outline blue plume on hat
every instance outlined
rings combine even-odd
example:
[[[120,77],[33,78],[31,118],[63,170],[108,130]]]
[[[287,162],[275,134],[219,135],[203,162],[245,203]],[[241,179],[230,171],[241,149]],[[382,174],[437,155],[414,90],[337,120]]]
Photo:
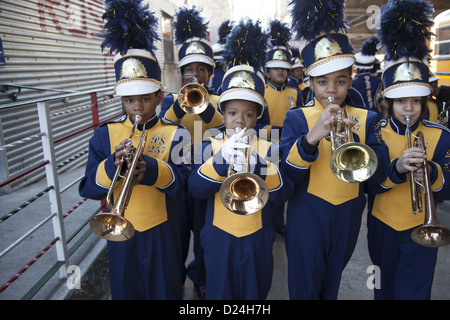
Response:
[[[250,19],[243,19],[233,29],[227,39],[225,49],[224,60],[228,63],[230,68],[237,65],[247,65],[251,66],[256,70],[261,70],[265,64],[266,56],[266,51],[268,46],[269,36],[267,33],[263,32],[259,21],[254,22]]]
[[[428,29],[433,25],[432,16],[434,9],[432,5],[425,1],[419,0],[389,0],[387,4],[381,8],[380,25],[378,33],[381,43],[386,51],[385,60],[393,60],[404,57],[415,57],[422,60],[430,51],[426,41],[429,40],[432,34]]]
[[[296,32],[295,39],[296,40],[304,39],[308,41],[313,39],[322,33],[326,33],[327,35],[331,32],[337,32],[348,27],[348,23],[345,19],[344,14],[344,4],[345,0],[293,0],[288,4],[293,6],[290,11],[292,18],[292,29]]]
[[[197,37],[200,38],[206,38],[207,34],[207,30],[208,22],[205,22],[203,18],[200,16],[200,12],[195,6],[191,9],[185,8],[181,8],[176,14],[176,20],[173,25],[175,30],[175,43],[179,45],[185,42],[186,40]]]
[[[291,39],[291,31],[287,25],[286,23],[282,23],[281,21],[277,20],[272,20],[270,23],[270,32],[271,42],[272,46],[276,47],[277,46],[283,46],[288,47],[288,43]]]
[[[230,34],[233,28],[231,21],[228,19],[227,19],[219,26],[218,31],[219,41],[217,41],[221,44],[225,44],[227,36]]]
[[[289,49],[292,53],[292,58],[300,58],[300,53],[298,47],[292,46],[290,46]]]
[[[114,53],[120,53],[123,55],[129,48],[141,49],[145,49],[153,54],[157,48],[155,44],[155,40],[161,40],[156,31],[158,26],[158,20],[149,10],[149,4],[143,4],[143,0],[105,0],[105,12],[102,17],[106,22],[104,26],[104,34],[100,35],[104,39],[101,45],[102,50],[107,47],[109,48],[109,54]]]
[[[361,50],[360,50],[363,55],[370,56],[374,56],[377,52],[378,51],[377,46],[379,42],[378,36],[374,35],[362,43]]]

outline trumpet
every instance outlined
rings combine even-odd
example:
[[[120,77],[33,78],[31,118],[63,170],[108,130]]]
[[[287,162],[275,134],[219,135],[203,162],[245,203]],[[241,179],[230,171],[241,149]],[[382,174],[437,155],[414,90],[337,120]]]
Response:
[[[411,199],[414,215],[417,209],[422,213],[422,194],[424,194],[425,202],[424,224],[421,226],[414,229],[411,234],[411,237],[413,241],[420,245],[428,247],[440,247],[450,245],[450,230],[440,225],[438,220],[433,197],[431,193],[431,185],[430,178],[427,166],[427,160],[426,158],[415,166],[423,169],[423,185],[419,184],[415,179],[414,172],[410,172],[411,190]],[[412,143],[412,134],[410,124],[410,117],[406,116],[407,129],[406,133],[408,137],[408,145],[410,149],[412,144],[412,146],[420,148],[425,152],[425,144],[423,134],[420,130]]]
[[[345,182],[352,183],[357,183],[365,181],[373,175],[378,165],[378,160],[376,155],[372,148],[362,143],[354,142],[353,136],[349,125],[343,120],[348,117],[346,109],[344,108],[337,112],[332,124],[332,129],[328,138],[330,140],[332,151],[330,163],[331,170],[336,177]],[[329,96],[328,101],[334,103],[334,98]]]
[[[243,215],[251,215],[263,209],[267,202],[269,197],[269,192],[266,183],[257,175],[249,172],[250,170],[250,147],[248,147],[243,149],[245,160],[243,164],[243,170],[240,172],[234,172],[235,159],[232,156],[231,162],[228,168],[227,178],[223,182],[219,192],[222,203],[227,209],[236,214]]]
[[[131,222],[124,217],[124,214],[130,198],[134,184],[135,177],[134,173],[140,156],[146,142],[147,131],[145,129],[142,134],[137,149],[132,144],[127,148],[127,152],[124,157],[125,163],[129,168],[126,176],[121,176],[122,166],[118,165],[113,179],[111,183],[107,194],[106,201],[110,212],[96,214],[90,221],[90,227],[95,234],[104,239],[114,241],[124,241],[130,239],[134,234],[135,230]],[[116,184],[119,178],[125,178],[115,202],[113,200],[113,191],[117,186]],[[135,131],[141,119],[140,115],[135,115],[135,122],[130,134],[130,138],[135,135]]]
[[[422,195],[422,186],[416,182],[415,175],[415,171],[409,172],[410,178],[411,201],[412,207],[412,214],[417,214],[417,212],[423,212],[422,198],[421,193]],[[408,147],[410,150],[413,146],[412,140],[412,136],[410,122],[410,117],[405,115],[405,120],[407,124],[406,133],[408,140]],[[414,143],[415,147],[420,142],[416,139]],[[421,164],[415,164],[420,168]]]
[[[180,90],[178,96],[178,101],[180,106],[182,110],[189,114],[199,114],[205,111],[209,103],[209,95],[207,90],[203,85],[198,83],[195,78],[193,81],[184,85]]]

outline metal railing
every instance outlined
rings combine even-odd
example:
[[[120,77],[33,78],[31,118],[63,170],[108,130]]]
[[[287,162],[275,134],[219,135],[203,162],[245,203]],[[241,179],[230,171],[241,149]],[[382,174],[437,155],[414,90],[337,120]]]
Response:
[[[104,209],[104,202],[100,202],[100,207],[82,222],[70,236],[66,234],[64,219],[87,200],[83,198],[64,214],[61,203],[61,194],[80,181],[81,177],[71,182],[65,188],[60,188],[60,183],[57,174],[57,169],[69,163],[88,151],[87,149],[59,163],[57,162],[55,154],[55,144],[80,134],[88,130],[94,130],[102,123],[123,115],[123,111],[118,112],[114,115],[100,121],[98,112],[99,104],[97,98],[99,92],[111,91],[110,87],[100,90],[60,95],[40,100],[28,101],[21,103],[16,103],[0,106],[0,109],[11,108],[23,104],[35,104],[38,112],[40,133],[35,136],[16,141],[7,145],[0,146],[0,152],[17,144],[25,143],[41,138],[44,160],[8,178],[0,183],[0,188],[4,187],[18,179],[29,174],[43,167],[45,168],[46,188],[17,206],[14,210],[0,217],[0,223],[4,223],[11,217],[30,205],[36,200],[47,193],[49,197],[49,214],[0,253],[0,259],[17,249],[20,244],[49,222],[52,222],[53,238],[49,243],[43,243],[41,252],[34,256],[30,256],[30,260],[19,270],[11,275],[8,281],[0,286],[0,294],[3,292],[52,247],[56,247],[56,258],[54,263],[42,277],[37,280],[21,299],[31,299],[47,282],[54,275],[59,271],[59,278],[66,278],[70,256],[82,245],[92,232],[89,228],[79,237],[71,247],[67,246],[84,228],[88,224],[91,217]],[[54,140],[49,104],[52,100],[66,98],[88,95],[91,101],[89,105],[92,111],[92,123],[81,129],[72,132]],[[117,97],[101,102],[102,107],[118,102]]]

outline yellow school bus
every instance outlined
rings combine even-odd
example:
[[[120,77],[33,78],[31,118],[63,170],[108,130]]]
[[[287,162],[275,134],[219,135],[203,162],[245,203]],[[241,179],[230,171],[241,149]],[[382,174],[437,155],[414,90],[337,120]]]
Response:
[[[439,85],[450,85],[450,9],[449,9],[436,16],[434,20],[434,25],[432,31],[436,36],[432,40],[431,46],[432,50],[431,70],[440,78]]]

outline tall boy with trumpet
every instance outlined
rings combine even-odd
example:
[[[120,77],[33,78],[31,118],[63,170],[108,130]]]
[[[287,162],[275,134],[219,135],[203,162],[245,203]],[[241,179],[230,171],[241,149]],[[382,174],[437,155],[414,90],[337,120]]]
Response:
[[[299,35],[304,38],[300,46],[300,53],[310,79],[311,90],[315,92],[314,105],[288,111],[285,121],[281,142],[282,157],[281,168],[284,175],[294,182],[294,189],[288,203],[286,217],[286,246],[288,261],[288,280],[290,299],[337,299],[341,275],[354,250],[360,229],[362,214],[366,203],[362,181],[367,178],[377,181],[383,181],[386,177],[388,165],[388,150],[380,135],[377,113],[347,105],[346,98],[352,83],[351,72],[354,59],[345,30],[345,24],[343,15],[344,1],[300,1],[292,1],[293,25]],[[342,181],[333,174],[332,167],[346,164],[347,160],[332,162],[332,149],[330,141],[326,140],[334,126],[348,126],[352,127],[351,137],[361,144],[357,148],[367,145],[375,154],[375,159],[370,159],[368,155],[352,158],[353,147],[346,150],[349,159],[369,163],[376,160],[377,166],[367,167],[363,164],[357,168],[349,161],[347,169],[338,170],[339,176],[352,176],[351,180]],[[333,121],[337,118],[337,113],[345,110],[351,118],[338,122]],[[339,136],[344,134],[336,131],[334,136]]]
[[[434,270],[436,263],[438,247],[450,244],[450,230],[438,225],[433,198],[450,199],[450,132],[447,128],[426,120],[427,110],[427,100],[431,90],[428,80],[429,67],[425,59],[430,50],[427,45],[431,33],[427,30],[432,24],[433,7],[425,1],[411,0],[394,1],[390,0],[381,12],[380,40],[387,53],[385,57],[386,63],[382,77],[384,90],[383,94],[387,107],[387,118],[382,122],[381,131],[389,148],[390,160],[389,174],[386,180],[369,188],[368,239],[369,252],[373,263],[380,267],[381,275],[380,287],[374,290],[374,299],[430,299]],[[415,146],[414,142],[419,135],[423,134],[424,146]],[[418,227],[431,221],[432,227]],[[416,194],[415,190],[423,189]]]
[[[98,200],[103,199],[113,187],[113,197],[116,201],[118,193],[124,188],[131,191],[125,212],[119,213],[136,229],[130,239],[114,238],[112,233],[120,233],[121,224],[114,225],[106,218],[105,223],[109,229],[99,235],[108,236],[109,273],[112,299],[182,299],[182,283],[180,277],[181,257],[177,209],[175,200],[186,196],[186,183],[189,172],[182,161],[184,146],[190,147],[190,134],[178,125],[166,124],[158,119],[155,112],[157,106],[161,101],[161,70],[154,54],[155,46],[154,41],[160,39],[156,33],[157,21],[141,0],[123,1],[122,0],[106,1],[105,26],[105,39],[101,47],[109,47],[111,53],[117,52],[114,58],[116,76],[115,93],[121,97],[127,115],[116,121],[107,123],[97,128],[89,143],[89,153],[85,175],[80,184],[79,191],[81,196]],[[141,142],[146,141],[141,154],[134,154],[138,161],[135,171],[123,160],[131,145],[136,146]],[[132,186],[125,186],[123,181],[129,179],[119,179],[115,185],[111,185],[116,168],[120,168],[123,176],[135,175],[135,180]],[[138,115],[141,120],[133,130]]]
[[[229,66],[222,83],[223,91],[218,102],[223,114],[226,129],[220,134],[203,142],[198,149],[194,161],[196,165],[189,179],[189,190],[194,197],[207,200],[207,208],[205,225],[201,232],[201,241],[204,252],[206,271],[206,299],[265,299],[271,286],[273,267],[272,249],[275,233],[272,223],[272,215],[267,200],[274,201],[286,194],[284,182],[277,167],[278,161],[278,145],[258,136],[254,128],[265,107],[264,92],[264,78],[259,68],[264,64],[267,35],[262,32],[258,22],[253,24],[251,20],[245,20],[236,25],[227,40],[225,51],[225,59]],[[229,180],[237,182],[226,187]],[[234,178],[244,175],[243,180]]]

